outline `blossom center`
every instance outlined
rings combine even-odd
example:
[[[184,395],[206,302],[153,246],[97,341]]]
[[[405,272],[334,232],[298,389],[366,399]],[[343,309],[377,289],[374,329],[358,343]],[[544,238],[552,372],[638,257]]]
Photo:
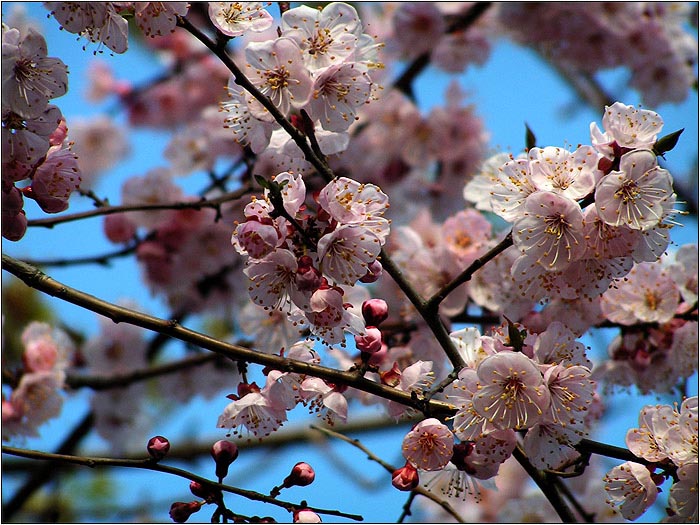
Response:
[[[289,83],[288,81],[290,74],[287,70],[285,66],[281,66],[276,69],[266,72],[266,83],[271,89],[276,90],[287,87]]]
[[[557,239],[561,238],[568,228],[569,229],[572,225],[568,222],[563,214],[558,214],[545,217],[544,221],[546,225],[544,232],[547,234],[552,235],[557,237]]]
[[[637,200],[640,196],[640,192],[635,182],[628,179],[623,182],[621,188],[615,192],[615,198],[621,199],[623,203],[633,202]]]
[[[309,45],[308,53],[312,55],[322,54],[326,53],[328,49],[333,42],[329,29],[319,29],[310,40]]]
[[[222,12],[223,17],[227,24],[232,24],[238,21],[239,16],[242,11],[242,5],[237,2],[232,3],[226,8]]]

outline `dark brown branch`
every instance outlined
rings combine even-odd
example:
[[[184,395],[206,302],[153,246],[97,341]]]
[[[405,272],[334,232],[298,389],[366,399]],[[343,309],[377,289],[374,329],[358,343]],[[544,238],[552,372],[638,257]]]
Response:
[[[199,210],[205,208],[212,208],[218,210],[222,204],[239,199],[251,191],[250,187],[244,187],[237,190],[212,199],[201,199],[193,201],[139,205],[105,206],[91,210],[42,219],[28,220],[28,227],[41,227],[52,228],[58,224],[94,217],[103,216],[118,213],[122,213],[138,211],[193,209]]]
[[[2,453],[33,459],[69,463],[85,466],[92,468],[106,466],[141,469],[167,473],[193,481],[216,490],[232,493],[255,501],[259,501],[281,507],[289,511],[299,508],[308,508],[316,513],[343,517],[359,521],[363,520],[362,516],[329,509],[323,509],[279,500],[257,492],[214,482],[185,470],[157,463],[150,458],[137,460],[78,456],[63,454],[55,454],[12,447],[2,446]]]
[[[264,353],[237,345],[227,343],[184,327],[176,321],[162,319],[99,299],[91,295],[72,288],[51,278],[36,268],[4,254],[2,254],[2,268],[19,278],[29,286],[53,296],[104,316],[117,323],[124,322],[166,335],[211,351],[235,361],[240,360],[265,366],[278,370],[314,376],[336,384],[347,385],[372,394],[421,410],[426,407],[434,414],[451,415],[454,411],[450,405],[443,402],[433,401],[422,403],[414,399],[410,394],[358,376],[353,372],[347,372]]]

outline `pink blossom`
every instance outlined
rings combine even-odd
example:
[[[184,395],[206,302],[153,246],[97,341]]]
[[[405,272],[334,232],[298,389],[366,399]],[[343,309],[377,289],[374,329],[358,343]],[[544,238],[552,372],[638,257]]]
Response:
[[[280,38],[264,42],[252,42],[248,44],[245,51],[248,64],[248,76],[253,84],[259,89],[262,94],[268,96],[272,102],[283,115],[288,116],[291,110],[301,108],[308,102],[312,92],[313,81],[303,63],[301,51],[296,43],[288,38]],[[271,121],[271,117],[268,112],[259,101],[251,97],[246,100],[252,116],[261,120]]]
[[[177,16],[183,17],[187,14],[189,7],[188,2],[176,2],[134,2],[134,13],[136,23],[143,33],[148,37],[162,36],[174,31],[177,23]]]
[[[254,259],[261,259],[276,249],[281,243],[282,239],[277,229],[272,224],[265,224],[252,219],[238,225],[234,231],[231,240],[238,253],[246,255]]]
[[[248,106],[248,94],[242,87],[235,83],[235,78],[231,76],[227,86],[228,100],[219,103],[220,110],[225,113],[224,127],[231,130],[237,143],[243,146],[250,144],[252,151],[257,154],[262,153],[269,144],[274,124],[271,122],[260,120],[252,115]]]
[[[47,154],[50,145],[49,138],[59,125],[62,119],[61,111],[55,105],[49,104],[35,117],[25,118],[7,109],[3,109],[2,118],[2,128],[1,132],[2,142],[3,165],[11,160],[30,165],[34,164]],[[3,172],[3,178],[8,176]]]
[[[314,78],[313,96],[309,105],[311,118],[319,121],[323,129],[339,132],[344,131],[356,120],[357,109],[370,100],[372,82],[364,67],[357,63],[345,63],[327,67]]]
[[[312,332],[317,335],[325,342],[329,344],[336,344],[344,341],[344,330],[356,335],[363,334],[365,329],[363,319],[345,308],[342,289],[335,287],[322,287],[312,294],[309,303],[309,310],[306,315],[311,325]]]
[[[478,257],[484,250],[491,237],[491,223],[480,213],[472,209],[467,209],[449,217],[442,225],[442,232],[445,242],[446,248],[458,258],[460,263],[466,266]]]
[[[523,441],[523,448],[533,466],[542,469],[558,469],[576,459],[580,455],[571,445],[579,441],[581,437],[575,433],[571,427],[565,427],[548,420],[543,420],[528,430]]]
[[[293,285],[298,266],[296,257],[290,251],[283,249],[278,249],[260,259],[248,260],[244,272],[250,280],[248,291],[254,303],[267,308],[275,308],[288,307],[294,296],[296,305],[304,309],[306,302],[300,304],[296,302],[304,297],[297,293]]]
[[[324,381],[318,378],[312,377],[308,377],[302,381],[300,388],[300,394],[305,405],[309,405],[311,409],[317,412],[319,416],[323,416],[328,422],[332,423],[338,419],[344,422],[347,420],[347,400],[341,391],[329,385]]]
[[[26,118],[37,117],[43,113],[49,100],[64,95],[67,89],[67,67],[60,59],[47,57],[47,47],[44,37],[30,27],[25,37],[21,37],[17,29],[4,30],[2,34],[2,69],[3,73],[2,88],[2,102],[3,110],[9,110]]]
[[[414,467],[407,461],[404,467],[396,470],[392,473],[392,485],[399,490],[404,491],[410,491],[417,487],[419,483],[419,476],[416,468]]]
[[[417,360],[416,362],[406,367],[398,373],[398,377],[394,386],[398,390],[409,393],[414,392],[418,394],[426,391],[433,383],[435,379],[435,374],[433,371],[433,362],[429,361]],[[398,418],[408,412],[406,406],[389,400],[388,407],[388,412],[391,417]]]
[[[222,428],[233,429],[234,434],[242,433],[243,427],[249,433],[258,438],[264,437],[276,430],[287,420],[285,406],[279,406],[260,392],[252,391],[227,405],[218,420],[217,427]]]
[[[78,34],[87,38],[92,42],[100,42],[98,52],[103,44],[116,53],[124,53],[128,46],[128,24],[125,18],[119,14],[117,3],[113,2],[46,2],[45,6],[61,25],[63,29],[71,33]]]
[[[558,364],[548,367],[544,374],[544,380],[550,395],[550,404],[549,415],[552,421],[581,436],[584,434],[581,430],[584,425],[584,419],[588,410],[594,399],[596,383],[590,379],[591,373],[587,367],[578,365],[563,365]],[[572,443],[577,443],[580,439],[571,436]]]
[[[528,262],[537,263],[549,271],[561,270],[582,256],[586,247],[583,231],[583,215],[580,208],[576,202],[554,193],[539,191],[528,196],[524,204],[523,217],[513,223],[513,241],[516,247],[520,249],[522,263]],[[522,272],[513,272],[515,280],[522,280]]]
[[[3,400],[2,413],[2,433],[4,441],[12,436],[24,436],[39,437],[38,428],[45,422],[60,415],[63,399],[59,392],[62,387],[65,373],[56,371],[45,371],[41,372],[23,374],[17,387],[13,391],[8,402]]]
[[[543,383],[542,375],[533,362],[521,353],[504,351],[488,357],[482,361],[477,370],[478,378],[483,387],[474,395],[473,405],[476,412],[500,429],[520,429],[532,427],[549,408],[550,398],[549,392]]]
[[[521,217],[526,198],[537,190],[531,177],[529,161],[525,159],[513,159],[502,165],[494,177],[491,177],[493,184],[490,191],[491,200],[492,211],[507,221],[512,222]]]
[[[404,458],[418,469],[431,471],[440,470],[448,464],[452,456],[454,443],[454,437],[449,428],[435,418],[430,418],[417,423],[413,428],[403,439],[402,450]]]
[[[382,299],[373,298],[362,303],[362,313],[367,326],[377,326],[382,322],[388,318],[388,304]]]
[[[534,345],[534,356],[539,363],[546,364],[555,364],[567,366],[574,365],[579,365],[592,368],[592,364],[586,355],[586,350],[583,344],[575,340],[576,338],[573,332],[560,321],[554,321],[547,326],[547,329],[539,334]]]
[[[606,318],[614,322],[629,325],[639,322],[668,322],[674,315],[680,299],[680,295],[675,283],[667,270],[657,263],[641,263],[634,266],[626,277],[604,293],[601,299],[601,309]]]
[[[538,189],[545,191],[551,191],[573,200],[581,199],[593,191],[596,183],[602,174],[598,169],[598,163],[600,156],[592,146],[581,146],[573,153],[561,148],[552,147],[540,148],[533,148],[529,152],[531,179]]]
[[[405,3],[399,5],[393,15],[392,21],[394,32],[392,43],[396,45],[401,55],[410,58],[414,58],[430,50],[435,43],[439,41],[445,32],[445,22],[442,14],[436,5],[429,3]]]
[[[313,72],[345,61],[354,53],[362,30],[362,25],[356,11],[351,5],[341,2],[332,2],[320,10],[312,7],[303,5],[286,11],[282,16],[281,24],[283,37],[289,37],[297,43],[302,52],[305,66]]]
[[[209,17],[214,25],[225,35],[233,37],[240,36],[249,31],[259,32],[267,29],[272,25],[273,19],[269,12],[265,10],[262,2],[248,2],[244,3],[234,2],[209,2],[208,11]]]
[[[677,473],[679,480],[673,484],[669,492],[669,505],[671,509],[675,514],[674,517],[680,518],[686,522],[691,523],[698,521],[698,462],[696,461],[684,465],[678,469]]]
[[[346,177],[338,177],[325,186],[319,195],[318,202],[335,220],[342,224],[358,224],[367,228],[383,242],[389,234],[389,221],[383,217],[386,210],[389,206],[388,197],[375,184],[362,184]]]
[[[657,166],[655,154],[649,150],[634,150],[622,156],[619,171],[614,171],[603,177],[596,186],[595,199],[598,215],[608,224],[615,226],[625,225],[634,230],[647,230],[658,224],[671,214],[670,207],[675,203],[670,172]]]
[[[678,418],[671,406],[665,405],[646,405],[639,411],[639,428],[631,428],[627,431],[625,442],[630,451],[637,456],[653,462],[660,462],[669,457],[666,449],[664,436],[669,430],[672,424],[677,423]]]
[[[657,112],[638,108],[616,101],[612,106],[606,106],[602,121],[605,132],[601,132],[595,123],[591,123],[590,127],[592,143],[598,150],[607,155],[613,155],[611,144],[615,143],[620,147],[634,149],[651,149],[663,127],[663,121]]]
[[[293,523],[321,523],[322,521],[320,516],[315,512],[308,509],[295,509],[293,512]]]
[[[149,171],[143,177],[131,177],[123,183],[121,191],[122,203],[126,205],[142,205],[172,203],[182,199],[183,193],[181,189],[173,183],[171,171],[166,168],[156,168]],[[130,213],[130,218],[136,225],[148,228],[152,228],[169,215],[169,210],[151,210]]]
[[[96,181],[97,176],[110,168],[127,157],[130,151],[130,147],[126,137],[124,128],[106,116],[99,116],[89,120],[79,120],[71,121],[71,138],[74,143],[72,148],[78,158],[78,164],[80,168],[82,180],[81,185],[82,189],[91,189]]]
[[[367,227],[351,224],[344,225],[325,235],[318,242],[318,253],[321,271],[335,282],[342,284],[353,285],[359,279],[367,274],[369,264],[378,258],[381,248],[381,241]]]
[[[285,209],[290,216],[295,217],[304,204],[306,197],[306,188],[302,175],[291,173],[287,171],[276,175],[272,179],[277,183],[283,185],[281,192],[283,200],[283,205]],[[269,199],[269,190],[265,189],[265,196]]]
[[[355,336],[356,347],[362,352],[369,353],[374,353],[379,352],[382,348],[382,338],[381,331],[375,327],[367,326],[366,328],[365,335],[359,336]]]
[[[129,219],[128,214],[119,213],[106,216],[103,223],[103,229],[106,237],[113,243],[125,243],[133,239],[137,229],[136,225]]]
[[[2,203],[1,207],[2,213],[2,236],[11,241],[17,241],[23,237],[27,228],[27,221],[23,206],[24,202],[21,191],[13,185],[10,185],[9,191],[2,190]]]
[[[22,358],[26,372],[48,372],[54,370],[64,370],[70,365],[69,360],[74,349],[73,344],[68,335],[59,328],[52,328],[49,324],[35,321],[26,326],[21,337],[24,347]]]
[[[79,187],[81,180],[77,157],[70,149],[56,149],[48,153],[44,162],[37,168],[29,191],[24,194],[34,199],[46,213],[57,213],[68,208],[68,203],[71,193]]]
[[[652,479],[649,471],[645,466],[638,463],[628,461],[614,468],[604,476],[606,494],[608,498],[606,503],[617,508],[626,519],[634,520],[639,517],[653,504],[657,497],[657,487]]]

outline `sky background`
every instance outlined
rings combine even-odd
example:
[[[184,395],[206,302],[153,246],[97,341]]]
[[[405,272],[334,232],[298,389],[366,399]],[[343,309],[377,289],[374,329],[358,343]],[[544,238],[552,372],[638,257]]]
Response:
[[[425,111],[442,102],[445,89],[453,77],[458,79],[489,133],[492,150],[518,151],[524,143],[524,122],[535,132],[539,145],[567,146],[590,142],[589,123],[600,122],[603,110],[578,105],[572,113],[575,92],[535,53],[499,39],[484,66],[471,67],[457,78],[431,68],[420,76],[416,85],[419,106]],[[316,468],[317,482],[309,487],[291,489],[282,496],[291,501],[306,499],[313,505],[363,514],[366,522],[395,521],[407,496],[390,487],[387,474],[375,464],[366,461],[363,454],[344,443],[330,443],[330,454],[303,446],[285,449],[284,453],[242,454],[226,482],[265,492],[284,477],[293,464],[304,459]],[[87,72],[95,58],[74,35],[61,30],[40,3],[24,4],[30,17],[41,27],[48,44],[49,56],[59,56],[69,67],[69,93],[53,102],[60,107],[70,127],[71,119],[94,116],[110,110],[112,103],[92,105],[84,100]],[[128,297],[136,300],[142,310],[157,316],[169,316],[169,312],[160,300],[151,296],[138,277],[139,271],[133,258],[119,258],[108,267],[86,266],[47,269],[49,276],[111,302]],[[102,234],[102,218],[55,226],[53,230],[32,227],[19,243],[2,242],[3,252],[19,258],[42,259],[103,254],[116,249]],[[168,522],[167,511],[173,500],[191,501],[185,480],[151,473],[114,470],[118,500],[150,506],[150,516]],[[165,165],[162,155],[169,138],[161,133],[141,129],[130,135],[131,155],[116,167],[103,175],[94,192],[118,205],[122,181],[131,176],[141,176],[154,167]],[[677,147],[667,155],[666,167],[674,174],[697,173],[698,117],[698,93],[692,93],[684,104],[657,107],[665,122],[664,133],[686,128]],[[215,428],[216,418],[227,401],[206,402],[199,398],[153,427],[153,433],[168,436],[173,444],[191,437],[213,441],[224,437],[224,432]],[[660,402],[656,397],[617,396],[597,437],[608,443],[623,446],[625,429],[636,425],[638,410],[643,404]],[[85,413],[88,393],[80,391],[64,405],[64,416],[43,426],[41,439],[27,440],[26,447],[51,451]],[[136,84],[157,77],[152,56],[131,41],[127,54],[98,57],[111,65],[117,78],[125,78]],[[362,442],[388,462],[400,464],[400,443],[406,427],[384,433],[362,435]],[[47,296],[45,302],[57,311],[60,318],[89,336],[98,330],[97,315]],[[638,94],[624,87],[625,71],[611,71],[599,76],[610,93],[626,104],[639,104]],[[354,469],[370,482],[368,490],[335,490]],[[697,224],[690,220],[684,228],[676,228],[672,235],[676,243],[697,242]],[[242,500],[227,497],[231,508],[249,514],[270,514],[269,508],[245,503],[238,510],[234,504]],[[211,459],[207,458],[198,464],[186,467],[200,474],[212,477]],[[181,182],[193,192],[204,185],[204,178],[193,174]],[[85,450],[105,451],[106,443],[96,436],[85,441]],[[89,199],[72,199],[69,213],[93,208]],[[29,219],[46,216],[29,200],[26,206]],[[4,501],[16,481],[3,475]],[[2,2],[3,19],[17,4]],[[697,393],[697,376],[693,376],[691,393]],[[195,517],[207,520],[210,513],[206,509]],[[87,479],[95,474],[88,469],[80,474]],[[347,463],[338,469],[338,460]]]

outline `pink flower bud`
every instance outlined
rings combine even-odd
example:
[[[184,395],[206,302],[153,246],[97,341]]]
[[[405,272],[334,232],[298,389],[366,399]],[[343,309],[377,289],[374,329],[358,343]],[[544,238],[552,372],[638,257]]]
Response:
[[[212,488],[208,486],[195,481],[190,481],[190,490],[192,494],[196,496],[204,499],[207,503],[211,503],[219,500],[222,496],[221,491]]]
[[[355,336],[356,347],[361,351],[370,354],[378,352],[382,349],[382,336],[381,331],[377,328],[372,326],[366,327],[366,334],[362,336]]]
[[[312,483],[315,478],[315,473],[312,467],[308,463],[302,462],[298,462],[293,468],[289,476],[286,477],[283,482],[283,486],[287,488],[297,485],[298,486],[306,486]]]
[[[366,275],[359,279],[362,283],[371,283],[377,281],[381,276],[383,272],[382,266],[380,262],[375,260],[368,265],[368,270]]]
[[[474,443],[470,441],[459,443],[454,445],[452,457],[450,461],[456,466],[458,470],[464,471],[470,474],[475,474],[476,470],[468,464],[467,459],[474,451]]]
[[[234,443],[224,440],[219,440],[212,445],[211,454],[216,463],[216,475],[219,479],[223,479],[228,473],[228,467],[238,456],[238,448]]]
[[[417,469],[407,462],[404,467],[395,470],[392,474],[392,485],[399,490],[404,491],[410,491],[417,487],[419,483],[419,478]]]
[[[313,260],[308,256],[302,256],[299,260],[296,278],[295,282],[297,287],[301,291],[312,292],[318,289],[324,281],[320,271],[313,266]]]
[[[167,454],[170,448],[170,444],[167,438],[160,436],[154,436],[148,441],[147,448],[149,455],[156,461],[163,459]]]
[[[121,213],[106,216],[103,225],[104,233],[109,240],[114,243],[125,243],[132,239],[136,232],[136,225],[128,218],[126,214]]]
[[[185,523],[192,514],[200,510],[202,502],[193,501],[188,503],[184,502],[174,502],[171,506],[169,514],[172,520],[177,523]]]
[[[377,326],[382,322],[388,318],[388,304],[382,299],[371,299],[365,301],[362,305],[362,313],[367,326]]]
[[[321,523],[322,520],[318,514],[308,509],[298,509],[293,512],[293,523]]]

